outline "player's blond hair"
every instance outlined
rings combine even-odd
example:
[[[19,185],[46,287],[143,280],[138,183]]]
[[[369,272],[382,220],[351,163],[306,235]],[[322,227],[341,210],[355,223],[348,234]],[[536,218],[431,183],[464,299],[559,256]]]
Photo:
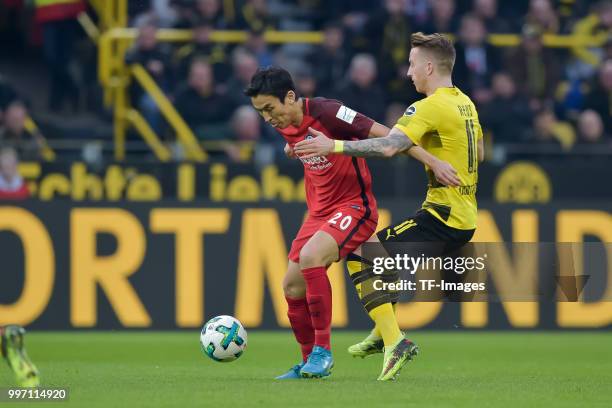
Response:
[[[418,47],[428,51],[435,59],[440,70],[444,73],[449,74],[451,73],[455,62],[456,54],[455,49],[451,41],[444,35],[437,33],[427,35],[421,32],[411,34],[411,47],[415,48]]]

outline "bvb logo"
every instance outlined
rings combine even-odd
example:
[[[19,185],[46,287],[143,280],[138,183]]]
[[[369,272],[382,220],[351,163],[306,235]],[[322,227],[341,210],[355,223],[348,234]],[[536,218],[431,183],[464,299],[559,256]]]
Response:
[[[548,176],[541,167],[531,162],[519,161],[509,165],[501,172],[496,181],[495,186],[495,197],[498,202],[503,203],[516,203],[520,204],[537,203],[545,203],[551,200],[552,194],[552,187]]]

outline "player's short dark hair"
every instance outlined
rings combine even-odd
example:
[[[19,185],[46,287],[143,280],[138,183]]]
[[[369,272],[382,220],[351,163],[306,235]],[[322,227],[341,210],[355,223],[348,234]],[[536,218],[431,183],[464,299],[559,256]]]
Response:
[[[286,96],[289,91],[296,92],[296,88],[289,72],[283,68],[277,67],[258,68],[258,70],[252,78],[249,86],[243,93],[250,98],[261,94],[275,96],[283,103]]]
[[[453,43],[445,36],[438,33],[427,35],[421,32],[411,34],[411,47],[418,47],[427,50],[434,56],[438,63],[438,66],[447,73],[451,73],[455,62],[456,52]]]

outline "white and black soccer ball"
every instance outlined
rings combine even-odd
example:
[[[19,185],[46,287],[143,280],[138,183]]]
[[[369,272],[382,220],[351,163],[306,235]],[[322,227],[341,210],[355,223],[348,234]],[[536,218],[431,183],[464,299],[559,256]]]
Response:
[[[236,318],[226,315],[221,315],[211,319],[206,323],[202,329],[200,337],[201,350],[205,355],[218,362],[230,362],[235,360],[241,356],[247,345],[247,333],[243,326]]]

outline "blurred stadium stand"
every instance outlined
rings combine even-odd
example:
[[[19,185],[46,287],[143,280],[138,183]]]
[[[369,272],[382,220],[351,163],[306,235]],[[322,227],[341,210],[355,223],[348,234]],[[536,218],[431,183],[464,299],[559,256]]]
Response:
[[[0,0],[0,144],[14,146],[24,160],[68,162],[79,160],[98,165],[114,161],[206,161],[278,163],[286,160],[282,153],[283,140],[260,121],[251,132],[237,121],[254,122],[241,91],[257,67],[276,63],[289,69],[294,75],[301,95],[334,97],[388,125],[411,103],[420,98],[405,76],[410,33],[440,31],[453,36],[458,50],[454,81],[476,101],[486,134],[488,161],[501,165],[513,158],[536,157],[565,160],[569,157],[609,159],[612,153],[612,1],[561,0],[385,0],[381,2],[333,0]]]

